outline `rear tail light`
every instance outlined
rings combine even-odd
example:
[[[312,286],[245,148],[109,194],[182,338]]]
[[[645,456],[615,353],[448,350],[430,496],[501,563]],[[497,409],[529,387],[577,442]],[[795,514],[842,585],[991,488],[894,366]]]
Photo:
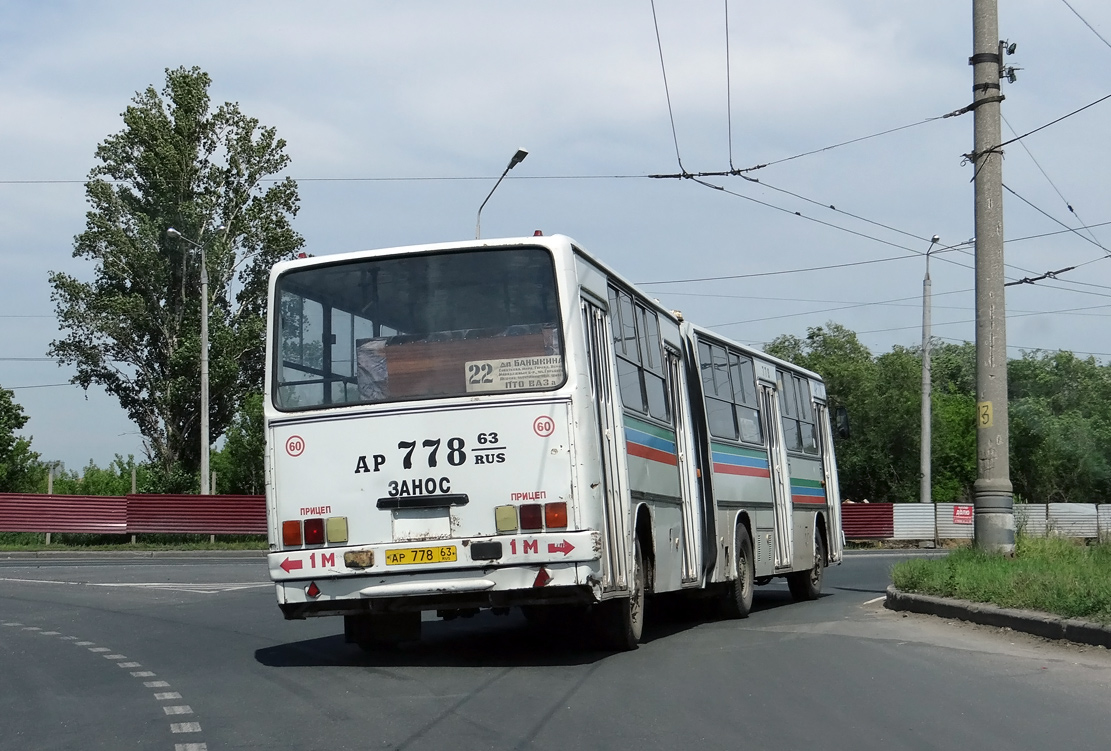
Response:
[[[305,544],[312,545],[316,545],[323,544],[325,540],[324,527],[324,520],[321,518],[305,519],[304,526],[304,532]]]
[[[299,546],[302,545],[302,526],[300,520],[283,521],[282,528],[282,535],[283,545],[287,547]]]
[[[519,507],[519,514],[520,528],[523,530],[539,530],[543,528],[543,512],[540,504],[524,504]]]
[[[566,502],[552,502],[544,505],[545,526],[550,529],[557,528],[565,528],[568,526],[567,521],[567,506]]]

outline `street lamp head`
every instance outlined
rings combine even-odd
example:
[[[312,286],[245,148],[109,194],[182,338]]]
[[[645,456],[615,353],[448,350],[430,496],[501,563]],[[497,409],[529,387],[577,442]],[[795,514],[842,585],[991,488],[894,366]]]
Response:
[[[183,239],[182,235],[179,231],[172,227],[167,229],[166,234],[171,237],[179,239]]]
[[[223,232],[227,230],[227,226],[224,224],[220,224],[219,226],[215,227],[213,231],[216,232]]]
[[[508,164],[507,171],[511,169],[521,162],[527,157],[528,153],[525,149],[518,149]]]
[[[931,243],[934,244],[939,243],[940,239],[939,235],[934,234],[931,239]]]

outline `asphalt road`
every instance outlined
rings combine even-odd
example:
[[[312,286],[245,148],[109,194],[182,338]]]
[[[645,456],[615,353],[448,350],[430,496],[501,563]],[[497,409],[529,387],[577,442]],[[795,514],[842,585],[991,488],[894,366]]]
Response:
[[[783,584],[757,589],[755,613],[745,621],[717,621],[697,607],[668,606],[650,611],[645,642],[635,653],[611,654],[594,651],[571,634],[543,634],[530,629],[519,615],[425,622],[422,643],[371,656],[343,643],[340,618],[283,622],[261,559],[154,559],[0,560],[0,749],[435,749],[620,749],[747,748],[804,749],[1105,749],[1111,736],[1111,655],[1106,650],[1057,644],[1010,632],[885,611],[880,601],[895,554],[851,554],[844,565],[828,570],[824,596],[816,602],[792,603]]]

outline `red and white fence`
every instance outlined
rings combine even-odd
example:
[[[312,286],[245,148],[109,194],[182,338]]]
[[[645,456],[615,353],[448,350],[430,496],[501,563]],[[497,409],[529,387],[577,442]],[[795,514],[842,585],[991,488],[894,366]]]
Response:
[[[175,533],[210,534],[267,534],[265,496],[133,495],[114,497],[19,494],[0,494],[0,532],[80,533],[107,534]],[[842,504],[842,518],[846,540],[896,540],[973,539],[973,506],[964,504],[875,503],[877,504]],[[1111,538],[1111,504],[1018,504],[1014,506],[1016,528],[1034,536],[1057,535],[1081,538]]]
[[[86,533],[101,534],[177,533],[216,534],[267,534],[265,496],[219,495],[131,495],[115,497],[21,494],[0,494],[0,532]]]
[[[898,540],[973,539],[973,506],[968,504],[877,503],[873,504],[842,504],[842,526],[847,540]],[[1052,503],[1048,504],[1014,504],[1015,528],[1032,536],[1056,535],[1080,538],[1111,538],[1111,504]]]

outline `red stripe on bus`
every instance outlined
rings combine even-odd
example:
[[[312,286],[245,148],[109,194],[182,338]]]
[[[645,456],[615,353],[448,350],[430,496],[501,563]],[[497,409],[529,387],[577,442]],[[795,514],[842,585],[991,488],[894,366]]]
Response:
[[[826,505],[826,499],[823,497],[797,495],[793,495],[792,498],[793,503],[797,505],[817,505],[822,506]]]
[[[765,468],[760,468],[718,463],[714,463],[713,468],[716,473],[755,477],[766,478],[770,478],[770,470]]]
[[[634,456],[666,464],[673,466],[677,466],[677,455],[668,453],[654,448],[630,442],[627,442],[627,453]]]

